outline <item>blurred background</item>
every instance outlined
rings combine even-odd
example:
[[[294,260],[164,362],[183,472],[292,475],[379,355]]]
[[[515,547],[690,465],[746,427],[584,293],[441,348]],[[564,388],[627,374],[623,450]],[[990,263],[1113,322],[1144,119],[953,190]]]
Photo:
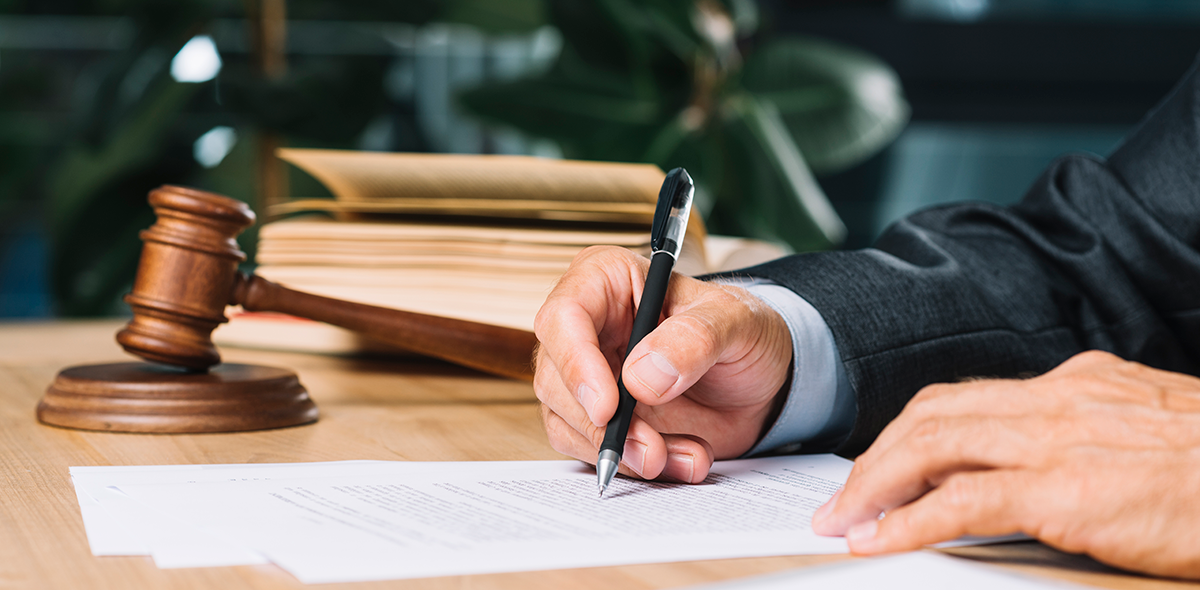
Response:
[[[1200,50],[1200,2],[1192,0],[407,0],[401,2],[358,0],[0,0],[0,319],[121,315],[140,249],[137,233],[154,222],[146,192],[164,183],[196,186],[247,201],[261,214],[270,203],[292,197],[328,196],[319,184],[273,159],[277,146],[399,151],[514,154],[683,165],[699,180],[698,205],[712,232],[776,240],[795,250],[863,247],[892,221],[922,206],[960,200],[1014,203],[1051,159],[1069,150],[1106,154],[1186,70]],[[252,256],[255,236],[251,229],[241,243]]]

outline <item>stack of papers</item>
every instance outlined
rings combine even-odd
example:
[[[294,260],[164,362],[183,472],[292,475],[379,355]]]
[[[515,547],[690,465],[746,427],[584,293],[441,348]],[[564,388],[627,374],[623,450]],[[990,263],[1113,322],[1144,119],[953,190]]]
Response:
[[[361,461],[295,464],[120,467],[72,467],[71,473],[94,555],[149,555],[163,568],[275,563],[306,583],[344,582],[758,556],[846,553],[844,539],[820,537],[810,531],[811,514],[843,484],[853,463],[831,455],[740,460],[717,463],[704,484],[688,485],[619,479],[599,498],[595,472],[575,461],[485,462],[391,462]]]
[[[594,470],[575,461],[471,462],[408,462],[356,461],[288,464],[113,467],[71,467],[71,473],[92,552],[97,556],[150,555],[161,568],[276,564],[306,583],[346,582],[761,556],[847,553],[845,540],[818,536],[810,530],[811,515],[842,486],[853,463],[829,454],[718,462],[705,482],[696,486],[618,478],[599,498]],[[990,541],[967,539],[955,544]]]

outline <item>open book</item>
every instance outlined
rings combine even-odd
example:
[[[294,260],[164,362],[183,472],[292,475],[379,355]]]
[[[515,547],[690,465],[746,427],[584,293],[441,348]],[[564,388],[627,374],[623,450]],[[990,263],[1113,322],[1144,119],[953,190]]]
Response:
[[[300,199],[279,205],[271,214],[319,210],[355,214],[415,214],[519,220],[573,221],[594,224],[641,224],[649,228],[664,173],[655,165],[543,159],[529,156],[439,154],[411,154],[302,149],[280,149],[277,155],[313,176],[328,188],[337,199]]]
[[[531,331],[537,310],[576,254],[592,244],[616,245],[649,255],[649,228],[664,173],[654,165],[561,161],[527,157],[376,153],[283,149],[279,155],[326,184],[336,199],[302,199],[281,204],[270,213],[295,215],[262,226],[257,257],[258,275],[293,289],[355,302]],[[231,308],[231,321],[213,333],[218,344],[336,353],[394,350],[336,327],[276,314],[246,313]],[[785,254],[782,249],[762,242],[706,236],[702,222],[694,211],[677,271],[693,275],[746,266]]]

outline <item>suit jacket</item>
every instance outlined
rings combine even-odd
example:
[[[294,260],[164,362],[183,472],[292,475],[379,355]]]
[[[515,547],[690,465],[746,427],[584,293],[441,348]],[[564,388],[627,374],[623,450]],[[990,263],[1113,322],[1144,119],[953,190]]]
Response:
[[[1200,60],[1180,84],[1106,160],[1082,155],[1065,156],[1051,165],[1018,205],[1006,209],[984,204],[959,204],[926,210],[894,224],[871,249],[796,255],[739,272],[785,285],[813,304],[830,326],[857,400],[857,421],[849,437],[837,443],[837,452],[851,456],[862,452],[919,389],[928,384],[972,377],[1014,377],[1045,372],[1082,350],[1099,349],[1158,368],[1200,375]]]

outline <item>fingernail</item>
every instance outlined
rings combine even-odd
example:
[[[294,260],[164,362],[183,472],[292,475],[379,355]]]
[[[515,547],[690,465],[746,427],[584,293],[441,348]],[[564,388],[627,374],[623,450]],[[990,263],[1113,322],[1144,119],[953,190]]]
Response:
[[[577,399],[585,410],[589,418],[598,426],[603,424],[597,423],[595,419],[594,409],[599,397],[595,390],[591,388],[586,384],[581,384],[578,389],[577,394]]]
[[[661,355],[655,352],[650,352],[630,366],[630,372],[633,377],[654,392],[656,396],[660,397],[674,385],[679,377],[679,372]]]
[[[682,453],[672,453],[667,455],[667,461],[663,471],[663,475],[676,480],[689,483],[693,482],[695,471],[695,459],[694,455]]]
[[[632,470],[640,476],[642,476],[644,467],[646,453],[648,449],[648,446],[636,440],[628,439],[625,444],[622,456],[622,461]]]
[[[878,530],[878,519],[872,519],[855,525],[848,530],[845,537],[853,552],[867,552],[872,551],[875,547],[875,536]]]
[[[827,520],[834,510],[841,493],[840,488],[831,498],[814,513],[813,518],[813,531],[820,535],[830,535],[834,534],[827,525]]]

